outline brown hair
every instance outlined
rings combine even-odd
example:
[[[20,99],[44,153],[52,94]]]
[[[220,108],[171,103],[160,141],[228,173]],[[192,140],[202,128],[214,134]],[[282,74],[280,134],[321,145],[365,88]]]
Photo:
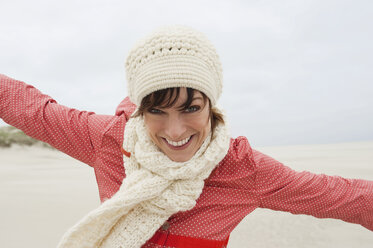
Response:
[[[153,108],[159,107],[162,108],[168,108],[173,106],[176,102],[179,96],[180,92],[180,87],[173,87],[155,91],[143,98],[137,112],[132,116],[135,117],[142,115],[146,112]],[[209,104],[209,110],[211,122],[211,127],[212,133],[218,123],[224,123],[223,115],[216,109],[211,107],[211,103],[209,98],[202,92],[199,91],[202,95],[205,105],[208,100]],[[187,92],[187,98],[185,102],[180,106],[179,105],[179,110],[184,110],[190,107],[193,100],[194,94],[196,90],[191,88],[186,88]]]

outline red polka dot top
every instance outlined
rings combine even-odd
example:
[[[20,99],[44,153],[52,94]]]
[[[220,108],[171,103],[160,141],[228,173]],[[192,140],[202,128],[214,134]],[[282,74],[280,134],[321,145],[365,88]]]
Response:
[[[243,218],[257,208],[265,208],[299,214],[306,214],[321,218],[334,218],[361,225],[373,231],[373,181],[350,179],[307,172],[297,172],[268,156],[252,148],[245,137],[231,138],[229,152],[205,181],[205,186],[193,209],[172,215],[164,225],[142,247],[152,248],[157,247],[226,247],[230,234]],[[128,98],[124,99],[117,108],[115,115],[98,115],[93,112],[81,111],[61,105],[32,86],[0,74],[0,117],[7,123],[24,131],[27,135],[48,143],[57,149],[91,166],[95,172],[100,198],[102,202],[111,197],[117,192],[125,176],[121,146],[126,122],[135,108]]]

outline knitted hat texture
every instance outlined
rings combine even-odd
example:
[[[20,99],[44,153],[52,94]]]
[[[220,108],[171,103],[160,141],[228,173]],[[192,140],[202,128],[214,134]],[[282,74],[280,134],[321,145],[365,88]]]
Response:
[[[130,52],[126,60],[125,66],[127,79],[128,93],[131,101],[140,106],[142,99],[149,94],[158,90],[174,87],[189,87],[200,91],[207,95],[211,102],[212,106],[215,106],[222,92],[222,66],[218,55],[214,47],[204,34],[189,27],[178,25],[161,27],[148,36],[139,41]]]

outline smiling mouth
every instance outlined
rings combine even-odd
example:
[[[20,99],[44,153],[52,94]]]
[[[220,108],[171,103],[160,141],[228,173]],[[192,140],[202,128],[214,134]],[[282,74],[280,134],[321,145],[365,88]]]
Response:
[[[194,136],[194,135],[189,136],[191,137],[186,138],[183,140],[177,142],[168,140],[169,139],[163,138],[162,138],[164,141],[171,149],[178,150],[186,148],[191,142],[191,141]]]

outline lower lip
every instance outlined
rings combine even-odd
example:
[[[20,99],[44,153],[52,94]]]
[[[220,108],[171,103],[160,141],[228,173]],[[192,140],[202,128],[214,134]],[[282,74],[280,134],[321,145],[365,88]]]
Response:
[[[181,146],[174,146],[168,143],[165,138],[162,138],[164,141],[168,146],[170,148],[174,150],[182,150],[188,147],[194,137],[194,135],[192,135],[189,140],[188,142]]]

